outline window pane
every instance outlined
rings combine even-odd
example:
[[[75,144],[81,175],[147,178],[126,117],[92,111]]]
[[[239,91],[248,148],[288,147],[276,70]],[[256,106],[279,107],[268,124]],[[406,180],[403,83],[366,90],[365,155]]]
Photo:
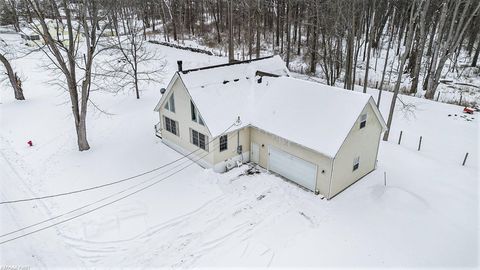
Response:
[[[166,130],[171,132],[171,128],[170,119],[165,117],[165,126]]]
[[[172,93],[169,99],[170,109],[172,112],[175,112],[175,107],[174,98],[174,94]]]
[[[360,117],[360,129],[364,128],[366,125],[367,118],[367,114],[362,114]]]
[[[353,171],[357,170],[359,167],[359,159],[361,158],[357,157],[355,159],[354,157],[353,167]]]
[[[192,143],[197,146],[199,145],[198,132],[197,132],[194,130],[192,130]]]
[[[220,152],[226,150],[228,146],[227,137],[227,135],[224,135],[220,137]]]
[[[171,120],[172,133],[176,135],[177,135],[177,132],[176,121]]]
[[[196,110],[195,106],[191,100],[191,115],[192,121],[196,121],[195,122],[197,121]]]
[[[203,149],[206,149],[205,144],[205,135],[204,135],[200,133],[199,134],[199,147]]]

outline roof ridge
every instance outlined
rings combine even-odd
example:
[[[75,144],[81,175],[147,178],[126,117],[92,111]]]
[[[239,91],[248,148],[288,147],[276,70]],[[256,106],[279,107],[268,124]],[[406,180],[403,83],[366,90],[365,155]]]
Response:
[[[215,65],[196,68],[180,71],[179,72],[183,74],[188,74],[186,73],[197,71],[211,69],[215,68],[222,67],[230,66],[240,64],[249,63],[274,57],[276,55],[272,55],[270,56],[262,57],[254,59],[239,61],[237,61],[230,63]]]

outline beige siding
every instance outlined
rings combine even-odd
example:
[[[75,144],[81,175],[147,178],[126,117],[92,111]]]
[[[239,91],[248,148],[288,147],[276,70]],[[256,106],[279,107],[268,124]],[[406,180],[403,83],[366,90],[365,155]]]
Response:
[[[216,165],[224,166],[225,161],[231,158],[238,158],[237,150],[237,138],[240,133],[239,141],[244,153],[249,154],[252,141],[259,145],[259,165],[268,169],[268,147],[272,146],[289,153],[299,158],[317,165],[316,190],[327,198],[331,198],[356,181],[373,170],[375,166],[382,126],[378,119],[375,115],[371,103],[368,103],[361,114],[367,113],[367,124],[365,128],[359,130],[360,116],[345,140],[334,160],[317,152],[269,133],[258,128],[249,126],[229,133],[227,150],[219,152],[219,138],[215,139],[209,146],[210,153],[200,149],[196,153],[198,157],[202,157],[209,167]],[[163,103],[159,110],[162,129],[161,133],[164,140],[172,143],[186,152],[196,151],[198,147],[190,143],[190,127],[208,136],[212,140],[211,135],[207,127],[201,125],[191,120],[190,103],[190,97],[181,80],[177,78],[173,83],[168,95],[174,93],[176,113],[166,110]],[[168,117],[178,122],[179,137],[166,131],[163,116]],[[356,156],[360,156],[360,167],[353,172],[353,161]],[[168,101],[168,96],[164,96],[163,102]]]
[[[240,137],[239,143],[242,147],[242,151],[245,153],[249,151],[250,147],[250,127],[246,127],[237,131],[233,131],[228,134],[228,149],[221,152],[218,146],[214,151],[214,164],[226,161],[228,159],[237,156],[237,141]],[[219,145],[219,138],[217,138],[214,143],[215,145]],[[239,138],[238,136],[239,133]]]
[[[317,179],[316,188],[320,194],[327,196],[328,192],[328,187],[331,173],[332,163],[331,159],[319,153],[269,133],[254,127],[252,127],[250,132],[251,138],[251,142],[259,144],[259,165],[268,169],[268,146],[272,146],[287,152],[309,162],[316,164],[318,166],[317,171]]]
[[[360,115],[341,147],[334,160],[332,182],[329,198],[334,196],[370,172],[375,169],[377,155],[380,137],[382,131],[382,127],[378,119],[375,115],[371,103],[367,103],[366,107],[363,109],[362,114],[367,113],[367,123],[365,128],[360,129]],[[359,168],[353,172],[353,164],[355,157],[360,157]]]
[[[175,113],[165,109],[162,103],[159,112],[162,129],[162,137],[166,140],[175,144],[189,152],[199,149],[198,147],[190,143],[190,128],[191,128],[208,136],[208,140],[212,140],[210,133],[207,128],[191,120],[190,103],[190,97],[183,84],[179,78],[173,84],[171,89],[164,100],[164,104],[173,92],[175,101]],[[179,136],[177,136],[165,130],[165,125],[163,115],[178,122]],[[213,165],[213,154],[211,153],[204,158],[210,165]],[[195,154],[201,157],[207,154],[207,152],[200,148]],[[213,141],[209,146],[210,152],[219,143],[215,144]]]

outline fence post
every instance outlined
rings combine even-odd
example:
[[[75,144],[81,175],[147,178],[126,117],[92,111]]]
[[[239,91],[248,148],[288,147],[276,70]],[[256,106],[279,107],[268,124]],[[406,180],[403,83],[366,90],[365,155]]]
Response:
[[[436,100],[437,102],[439,100],[440,92],[438,92]]]
[[[402,137],[403,131],[400,131],[400,137],[399,135],[398,145],[400,145]]]
[[[463,161],[462,166],[464,166],[468,157],[469,153],[467,152],[465,156]]]
[[[384,185],[386,188],[387,180],[386,171],[384,171]]]
[[[376,81],[375,88],[378,89],[378,81]]]
[[[422,142],[422,136],[420,136],[418,148],[418,151],[420,151]]]

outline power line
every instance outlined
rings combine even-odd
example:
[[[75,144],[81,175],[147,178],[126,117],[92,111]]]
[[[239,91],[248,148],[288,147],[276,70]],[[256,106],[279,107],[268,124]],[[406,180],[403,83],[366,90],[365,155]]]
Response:
[[[137,187],[148,182],[153,179],[183,165],[192,160],[187,160],[183,162],[174,166],[174,167],[168,169],[168,170],[154,176],[140,183],[136,184],[118,192],[112,194],[99,200],[77,208],[56,216],[27,226],[5,234],[1,235],[0,234],[0,238],[3,237],[7,236],[26,229],[42,224],[49,221],[54,220],[67,215],[69,214],[88,207],[111,198],[115,196],[123,193],[129,190]],[[211,144],[214,140],[212,140],[207,144]],[[196,160],[197,161],[204,157],[204,156]],[[229,139],[230,137],[232,135],[229,135]],[[212,148],[215,149],[216,147]]]
[[[114,193],[108,196],[101,199],[80,207],[74,209],[67,212],[36,223],[27,226],[16,230],[11,232],[0,235],[0,238],[3,237],[13,234],[18,232],[44,223],[49,221],[54,220],[72,213],[77,211],[91,206],[111,198],[115,196],[123,193],[129,190],[137,187],[142,185],[159,176],[162,175],[171,170],[179,167],[179,166],[184,164],[188,162],[190,160],[187,160],[173,167],[166,171],[156,175],[142,182],[129,187],[129,188],[123,190],[119,192]]]
[[[57,225],[62,224],[69,221],[85,215],[108,206],[114,203],[124,199],[142,191],[151,187],[176,174],[189,167],[199,160],[200,160],[211,153],[207,151],[207,153],[200,157],[194,161],[190,159],[191,163],[168,175],[144,187],[123,196],[110,202],[101,205],[85,212],[47,226],[42,227],[36,230],[0,242],[0,245],[9,242],[25,237],[30,235],[47,229]],[[112,197],[116,195],[120,194],[133,188],[137,186],[137,185],[121,191],[93,203],[91,203],[86,206],[81,207],[55,217],[30,225],[14,231],[8,233],[1,236],[2,237],[24,230],[46,222],[66,215],[92,205],[96,203]],[[141,184],[145,183],[154,178],[158,176],[158,175],[141,183]],[[212,140],[208,144],[214,141]],[[229,135],[230,137],[234,135]],[[213,148],[216,149],[216,147]]]
[[[191,161],[191,163],[168,175],[144,187],[132,192],[112,201],[101,205],[85,212],[55,223],[24,234],[0,242],[0,245],[25,237],[30,235],[47,229],[57,225],[65,223],[69,221],[85,215],[103,208],[108,206],[114,203],[124,199],[142,191],[153,186],[174,175],[189,167],[199,160],[210,154],[211,153],[207,153],[195,161]],[[34,225],[32,225],[19,229],[14,232],[17,232],[23,230]],[[58,218],[58,217],[66,215],[66,213],[59,216],[48,219],[50,220]],[[4,235],[9,235],[15,233],[11,232]],[[47,221],[43,221],[36,224],[41,224]],[[75,212],[73,210],[68,213]],[[117,193],[113,195],[118,195],[118,193]],[[127,189],[123,191],[127,191]],[[84,208],[86,207],[81,207]]]
[[[10,204],[38,200],[69,195],[93,190],[113,185],[128,181],[151,173],[157,171],[185,158],[195,153],[202,148],[199,148],[177,159],[145,172],[132,176],[122,179],[108,183],[90,187],[71,191],[61,193],[53,194],[42,196],[26,198],[13,200],[3,201],[0,202],[0,205],[5,204]],[[239,119],[236,121],[223,132],[219,135],[217,137],[222,135],[226,133],[229,129],[235,125],[240,125]],[[208,142],[209,145],[215,138]]]

